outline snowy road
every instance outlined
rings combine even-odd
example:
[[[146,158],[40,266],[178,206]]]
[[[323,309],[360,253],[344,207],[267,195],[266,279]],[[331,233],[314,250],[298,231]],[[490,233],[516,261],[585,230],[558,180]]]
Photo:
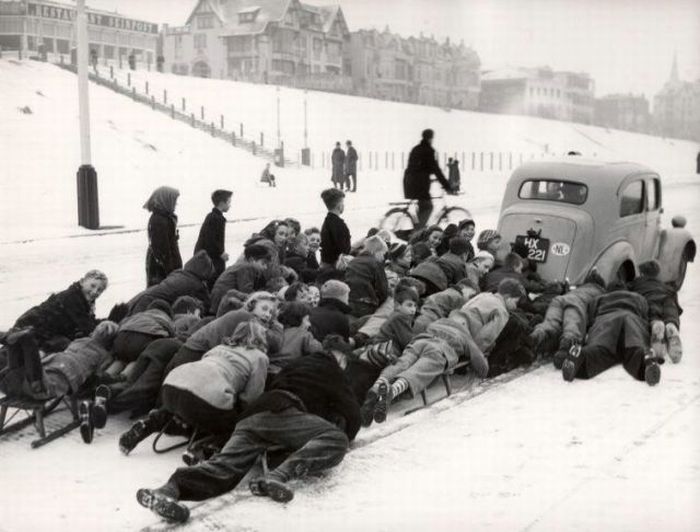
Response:
[[[283,506],[251,497],[245,488],[193,508],[190,530],[427,530],[700,530],[700,360],[697,347],[700,333],[694,324],[700,321],[700,274],[693,264],[681,297],[686,354],[681,364],[663,366],[661,384],[654,389],[633,380],[619,367],[592,381],[567,384],[549,365],[465,401],[458,395],[431,409],[404,418],[391,417],[385,425],[360,432],[357,447],[332,474],[298,485],[295,501]],[[179,452],[155,456],[145,444],[128,458],[119,455],[115,438],[129,423],[120,416],[99,433],[91,446],[82,445],[77,431],[38,450],[29,450],[30,431],[0,442],[0,531],[42,530],[127,530],[164,528],[153,515],[139,507],[133,498],[137,487],[158,485],[181,463]],[[142,284],[143,233],[11,244],[1,271],[2,325],[56,286],[62,286],[98,260],[114,279],[101,309],[135,291]],[[700,214],[697,210],[699,186],[666,187],[664,201],[667,214],[685,213],[691,232],[700,227]],[[366,197],[350,201],[346,218],[355,232],[365,231],[381,213]],[[260,223],[229,224],[228,245],[234,250]],[[477,221],[479,229],[494,225],[498,213],[494,205],[485,206]],[[182,230],[182,250],[190,249],[197,235],[195,228]],[[320,223],[319,216],[300,216],[302,224]]]

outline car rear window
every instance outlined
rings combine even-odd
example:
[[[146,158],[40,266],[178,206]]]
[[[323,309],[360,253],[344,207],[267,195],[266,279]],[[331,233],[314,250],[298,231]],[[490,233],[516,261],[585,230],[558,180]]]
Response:
[[[545,179],[537,179],[523,182],[519,191],[519,199],[539,200],[554,201],[579,205],[586,202],[588,190],[587,186],[579,183],[564,181]]]

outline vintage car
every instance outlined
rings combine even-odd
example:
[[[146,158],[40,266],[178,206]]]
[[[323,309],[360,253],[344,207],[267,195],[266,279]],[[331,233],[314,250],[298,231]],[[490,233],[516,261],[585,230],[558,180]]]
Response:
[[[608,282],[616,277],[630,281],[636,274],[639,263],[655,258],[660,262],[662,281],[675,283],[678,288],[683,284],[688,260],[693,262],[696,252],[696,243],[685,227],[685,217],[673,217],[671,228],[661,229],[662,187],[659,174],[643,165],[627,162],[604,162],[587,160],[580,157],[569,157],[558,161],[528,162],[515,169],[505,189],[498,227],[504,241],[537,264],[537,271],[544,279],[552,281],[568,281],[574,285],[580,283],[595,266]]]

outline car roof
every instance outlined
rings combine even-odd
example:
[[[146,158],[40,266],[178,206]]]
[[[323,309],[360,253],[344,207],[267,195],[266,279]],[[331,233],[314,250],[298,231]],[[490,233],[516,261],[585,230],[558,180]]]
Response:
[[[571,156],[564,158],[545,161],[532,161],[524,163],[514,170],[509,182],[540,178],[545,179],[569,180],[587,184],[595,183],[599,188],[603,182],[612,189],[616,190],[623,181],[631,175],[648,174],[659,175],[653,169],[641,164],[624,161],[616,161],[612,162],[587,159],[577,156]]]

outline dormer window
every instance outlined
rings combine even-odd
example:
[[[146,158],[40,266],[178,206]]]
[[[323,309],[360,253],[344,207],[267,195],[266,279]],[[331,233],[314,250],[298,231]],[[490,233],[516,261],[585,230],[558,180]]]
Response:
[[[260,10],[260,7],[251,7],[244,10],[238,12],[239,23],[250,23],[255,21]]]

